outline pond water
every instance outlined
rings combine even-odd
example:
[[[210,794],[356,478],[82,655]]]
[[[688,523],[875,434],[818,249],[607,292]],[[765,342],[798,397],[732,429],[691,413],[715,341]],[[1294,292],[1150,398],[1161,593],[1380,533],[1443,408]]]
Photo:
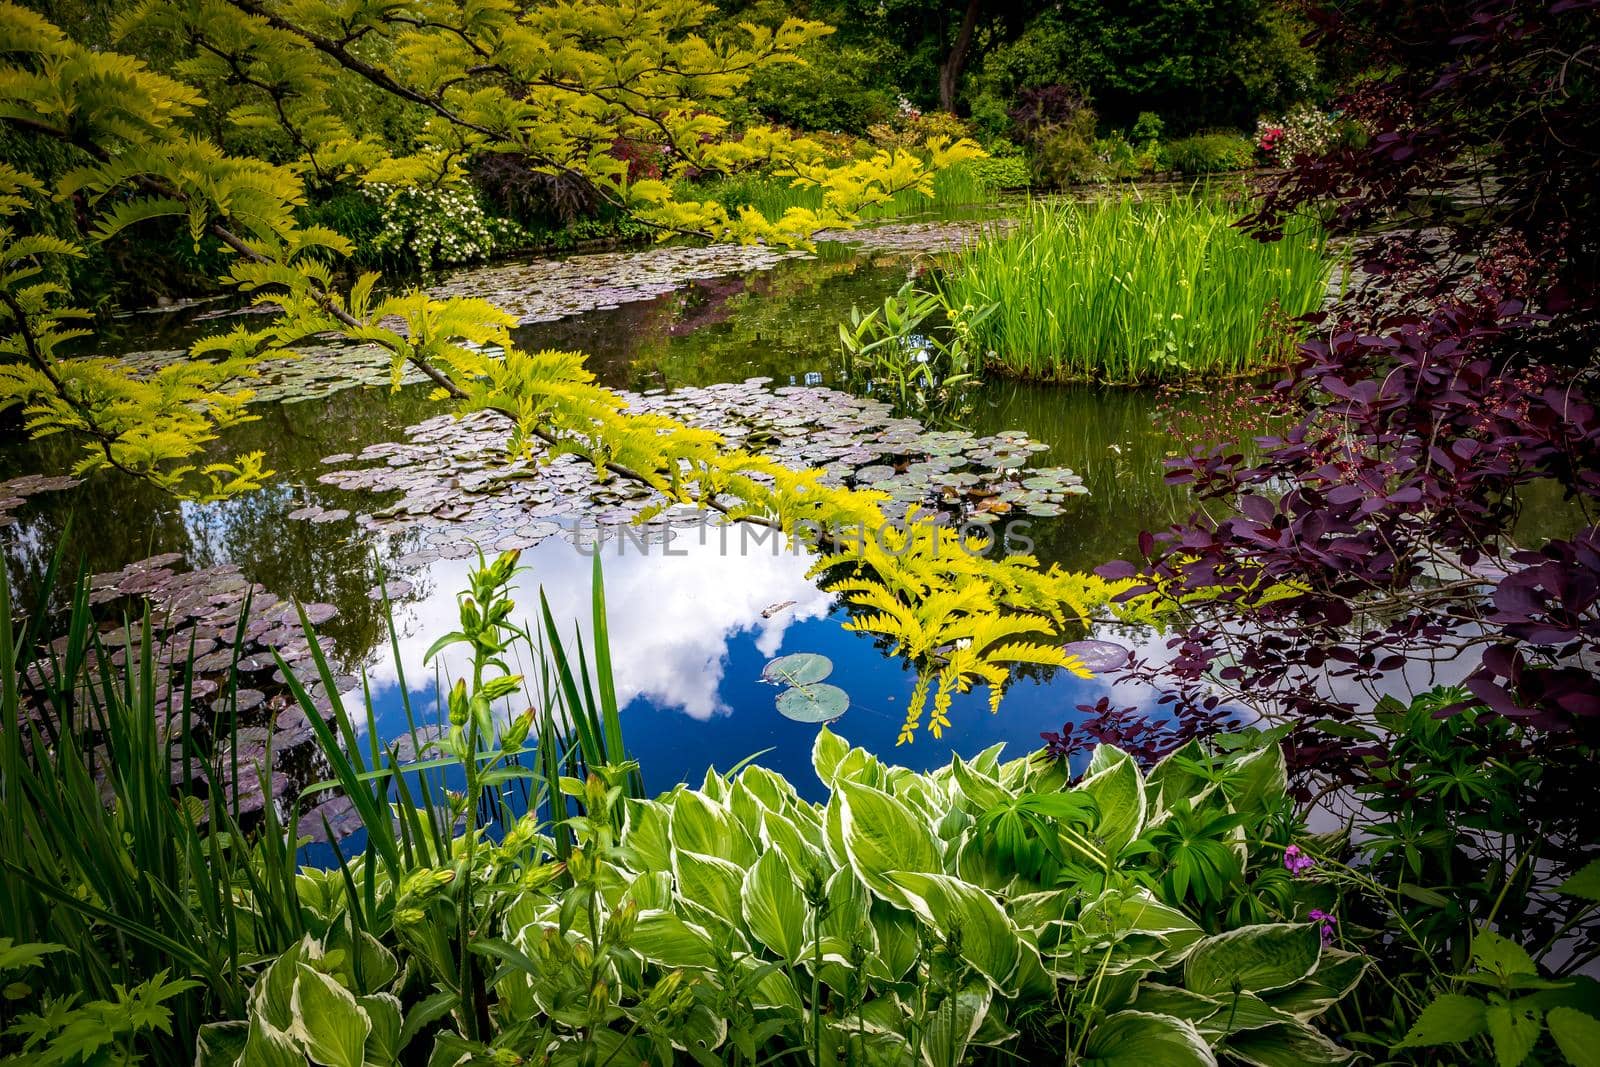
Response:
[[[913,676],[869,639],[840,629],[847,612],[808,577],[809,557],[775,541],[724,530],[682,527],[668,544],[611,539],[594,548],[572,528],[579,515],[537,493],[451,519],[463,478],[439,458],[460,442],[423,387],[300,388],[305,382],[338,383],[344,365],[316,356],[291,371],[278,398],[255,406],[260,419],[231,431],[216,446],[222,454],[263,448],[279,475],[267,488],[220,504],[184,504],[123,478],[100,475],[56,492],[13,489],[4,536],[6,565],[17,588],[33,589],[58,543],[90,573],[122,573],[101,583],[125,592],[162,586],[148,575],[193,572],[199,594],[255,582],[260,598],[328,605],[318,633],[347,683],[364,671],[376,700],[376,729],[387,737],[404,730],[404,716],[385,607],[373,594],[379,566],[388,578],[401,665],[416,706],[431,708],[435,673],[421,664],[425,648],[453,625],[473,546],[528,545],[516,600],[531,617],[542,587],[558,620],[588,622],[592,552],[603,556],[617,688],[627,743],[655,791],[767,749],[763,762],[815,795],[808,757],[816,728],[781,718],[759,672],[771,657],[800,650],[828,655],[852,703],[834,730],[896,762],[924,769],[1003,740],[1019,753],[1108,693],[1124,705],[1147,701],[1149,695],[1060,674],[1018,678],[993,716],[981,691],[956,700],[953,731],[894,749]],[[803,418],[834,418],[835,454],[887,417],[849,397],[839,371],[837,325],[853,307],[875,304],[928,262],[908,249],[940,247],[940,233],[904,227],[865,249],[825,243],[817,256],[707,262],[676,273],[650,258],[662,249],[462,272],[444,283],[453,290],[505,295],[529,321],[518,332],[524,347],[583,350],[601,381],[655,403],[714,396],[684,391],[770,378],[722,395],[731,403],[813,405]],[[1029,467],[1070,467],[1088,490],[1023,528],[1042,560],[1084,570],[1132,551],[1139,530],[1163,528],[1187,511],[1184,495],[1162,483],[1161,460],[1179,446],[1184,419],[1213,422],[1234,405],[1214,387],[1193,394],[998,383],[985,384],[964,427],[979,439],[1018,430],[1046,448],[1027,455]],[[176,349],[200,332],[232,324],[200,309],[130,318],[118,343],[125,350]],[[8,441],[0,454],[0,480],[67,470],[73,458],[62,441]],[[386,472],[427,494],[431,513],[368,519],[398,494],[372,491]],[[310,739],[277,697],[263,730],[280,730],[275,752]],[[386,442],[364,461],[377,475],[338,475]],[[812,429],[803,428],[787,445],[804,456]],[[314,767],[285,771],[289,783],[316,774]],[[216,620],[238,600],[216,595]],[[252,635],[291,641],[279,627]],[[406,452],[434,440],[444,452]],[[431,418],[429,433],[406,432]]]

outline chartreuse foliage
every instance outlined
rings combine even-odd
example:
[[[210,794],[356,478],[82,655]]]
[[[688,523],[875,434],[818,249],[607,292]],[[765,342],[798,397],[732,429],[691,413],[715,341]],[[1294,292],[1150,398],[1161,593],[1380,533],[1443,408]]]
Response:
[[[59,347],[86,335],[62,325],[78,317],[57,261],[158,219],[181,219],[194,243],[215,242],[234,257],[233,286],[299,307],[320,308],[359,333],[333,286],[329,260],[350,250],[341,235],[296,223],[306,177],[400,188],[456,185],[474,154],[515,152],[537,170],[579,176],[615,204],[664,231],[746,241],[805,242],[818,228],[851,224],[861,210],[909,189],[929,193],[935,170],[980,152],[973,143],[931,139],[920,151],[896,150],[834,166],[815,143],[766,126],[735,131],[719,113],[753,71],[788,60],[828,27],[791,18],[778,27],[745,25],[743,42],[709,41],[695,31],[710,9],[685,0],[641,0],[620,4],[582,0],[529,7],[473,0],[413,7],[362,0],[349,4],[150,0],[131,7],[117,22],[118,35],[166,39],[183,58],[161,74],[129,55],[87,48],[24,7],[0,3],[0,123],[69,148],[77,164],[55,176],[0,169],[0,297],[7,364],[0,378],[0,406],[23,408],[32,431],[80,433],[89,447],[79,469],[116,466],[192,496],[218,496],[253,488],[267,475],[261,455],[202,465],[199,454],[217,430],[243,418],[253,359],[302,337],[297,319],[195,348],[195,360],[143,381],[113,362],[70,358]],[[610,151],[618,142],[649,143],[671,159],[671,172],[731,173],[757,166],[821,190],[820,205],[769,219],[754,210],[675,200],[666,180],[630,180],[626,163]],[[329,106],[333,79],[360,80],[428,116],[414,145],[396,146],[354,133]],[[285,164],[229,155],[208,138],[200,118],[208,89],[225,85],[245,96],[226,118],[234,130],[269,129],[285,136],[294,149]],[[430,307],[419,297],[407,325],[433,319],[460,338],[495,329],[500,321],[476,304]],[[70,199],[85,216],[83,234],[49,237],[48,204]],[[432,354],[425,345],[398,344],[395,357],[425,365]]]
[[[396,887],[382,868],[301,874],[312,932],[260,973],[244,1018],[205,1027],[196,1061],[203,1066],[283,1061],[381,1065],[431,1053],[430,1062],[666,1063],[759,1063],[789,1053],[797,1062],[952,1066],[1038,1055],[1074,1063],[1214,1064],[1220,1053],[1253,1064],[1338,1063],[1349,1058],[1314,1023],[1361,979],[1362,959],[1324,946],[1316,924],[1303,921],[1292,893],[1262,892],[1283,853],[1257,836],[1285,809],[1283,760],[1275,744],[1243,743],[1224,756],[1190,746],[1144,775],[1125,753],[1102,746],[1082,781],[1069,786],[1063,766],[1037,757],[1000,761],[999,746],[924,775],[887,765],[823,728],[812,755],[829,800],[809,803],[781,776],[756,766],[648,800],[629,798],[601,777],[563,783],[587,814],[567,821],[578,837],[564,864],[531,816],[499,842],[457,843],[448,860],[408,871]],[[1217,907],[1169,890],[1160,873],[1184,860],[1152,849],[1160,830],[1187,809],[1234,815],[1221,837],[1234,858]],[[472,908],[471,949],[493,967],[476,1039],[466,1036],[443,931],[455,929],[458,900]],[[389,929],[351,940],[340,903],[347,891],[398,900]]]
[[[0,3],[0,120],[77,147],[84,162],[49,189],[37,177],[7,170],[0,186],[0,296],[11,363],[0,374],[0,406],[22,406],[38,432],[76,431],[90,444],[79,469],[114,465],[191,495],[216,496],[255,487],[267,473],[260,454],[202,466],[198,455],[220,426],[244,418],[252,365],[262,354],[324,332],[378,345],[392,353],[396,384],[407,365],[421,369],[462,411],[489,410],[505,416],[512,455],[578,453],[593,460],[601,477],[622,476],[650,485],[671,502],[709,506],[789,532],[862,530],[850,594],[875,610],[860,626],[900,643],[922,677],[901,737],[908,741],[920,726],[925,694],[938,679],[932,730],[942,731],[951,695],[983,681],[998,694],[1011,663],[1074,666],[1048,639],[1055,627],[1104,606],[1120,588],[1088,576],[1042,571],[1031,558],[977,558],[968,543],[919,530],[892,531],[875,493],[822,486],[819,472],[793,471],[670,419],[626,413],[621,396],[597,386],[577,353],[521,351],[510,338],[511,318],[484,301],[402,292],[377,296],[375,274],[340,292],[329,260],[349,250],[342,236],[294,220],[306,171],[390,184],[451,182],[472,152],[518,152],[542,170],[578,172],[639,217],[667,228],[721,238],[801,242],[820,226],[847,224],[865,207],[907,189],[927,190],[933,171],[977,152],[972,144],[933,138],[920,154],[900,147],[834,166],[813,143],[767,127],[734,132],[717,112],[754,68],[784,60],[825,28],[791,19],[776,29],[748,26],[746,45],[711,44],[693,31],[708,9],[676,0],[605,4],[580,0],[517,10],[505,4],[442,3],[421,12],[385,3],[258,5],[248,0],[178,4],[152,0],[127,13],[121,30],[171,35],[198,50],[169,77],[125,56],[88,50],[30,11]],[[77,194],[92,210],[97,240],[160,216],[182,216],[195,240],[210,236],[234,254],[229,281],[278,313],[265,327],[209,337],[176,369],[142,380],[110,361],[64,358],[70,295],[45,277],[51,262],[80,250],[69,242],[23,235],[47,198]],[[619,139],[644,139],[670,151],[674,169],[727,172],[756,167],[823,189],[820,210],[792,208],[776,219],[711,203],[679,203],[665,181],[633,181],[608,148]],[[245,105],[236,122],[278,122],[305,151],[293,165],[229,157],[191,128],[203,85],[225,75],[262,93],[272,109]],[[418,150],[406,155],[343,132],[337,117],[322,110],[324,80],[358,76],[430,113]]]

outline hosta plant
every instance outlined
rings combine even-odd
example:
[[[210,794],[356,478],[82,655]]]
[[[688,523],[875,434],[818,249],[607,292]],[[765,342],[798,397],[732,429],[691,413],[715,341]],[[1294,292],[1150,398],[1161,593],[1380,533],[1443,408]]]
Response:
[[[1268,739],[1217,754],[1192,744],[1144,774],[1126,753],[1102,745],[1078,782],[1058,759],[1001,759],[999,746],[925,774],[887,765],[822,728],[812,758],[829,799],[811,803],[786,779],[756,765],[648,800],[627,798],[606,772],[562,785],[583,800],[584,816],[566,820],[577,841],[563,865],[532,814],[498,843],[478,840],[478,863],[447,862],[408,874],[386,934],[352,936],[339,906],[346,877],[360,894],[362,871],[305,873],[304,901],[327,901],[311,936],[265,969],[251,994],[248,1019],[208,1026],[199,1045],[199,1064],[303,1061],[354,1067],[425,1057],[437,1064],[522,1061],[583,1064],[790,1062],[948,1065],[1048,1058],[1070,1063],[1214,1064],[1220,1054],[1248,1063],[1341,1063],[1350,1056],[1314,1024],[1361,979],[1363,958],[1328,947],[1283,873],[1287,836],[1282,755]],[[456,928],[455,901],[470,901],[472,947],[493,973],[477,1019],[464,1019],[444,938]],[[1198,813],[1204,827],[1178,836],[1212,833],[1230,857],[1203,899],[1166,876],[1189,861],[1163,830]],[[466,897],[443,888],[463,876],[474,880]]]

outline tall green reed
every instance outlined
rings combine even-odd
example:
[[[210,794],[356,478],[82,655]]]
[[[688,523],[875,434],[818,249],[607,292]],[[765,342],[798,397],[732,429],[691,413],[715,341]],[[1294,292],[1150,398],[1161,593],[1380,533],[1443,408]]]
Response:
[[[623,749],[598,556],[591,604],[594,664],[582,639],[564,642],[545,603],[543,631],[511,623],[510,582],[516,555],[481,561],[461,599],[462,628],[446,638],[472,644],[471,675],[435,691],[433,718],[449,729],[436,741],[413,709],[397,642],[393,645],[410,747],[381,737],[371,693],[363,678],[358,707],[342,698],[328,658],[304,613],[301,617],[324,704],[280,657],[288,691],[306,714],[330,777],[293,796],[248,805],[237,789],[241,758],[235,739],[242,636],[221,684],[221,711],[204,707],[193,691],[193,651],[175,665],[185,682],[168,693],[162,642],[149,604],[124,624],[118,648],[101,639],[83,574],[77,577],[64,619],[47,613],[60,562],[51,564],[37,608],[19,613],[3,568],[0,578],[0,935],[17,945],[63,945],[32,975],[33,995],[118,999],[118,990],[163,974],[197,981],[169,999],[170,1032],[144,1034],[139,1052],[157,1064],[191,1063],[196,1032],[206,1019],[241,1015],[257,968],[310,934],[387,935],[413,874],[457,870],[458,924],[433,939],[459,973],[460,1016],[481,1020],[485,975],[475,946],[483,919],[471,908],[473,851],[480,836],[529,819],[551,823],[565,856],[573,836],[560,823],[585,809],[563,784],[594,771],[616,779],[624,795],[642,795],[642,780]],[[341,892],[332,919],[304,897],[302,806],[335,789],[351,799],[365,841],[354,856],[331,842]],[[505,785],[526,780],[519,811]],[[256,777],[270,790],[271,747]],[[448,772],[469,783],[463,791],[445,789]],[[47,641],[42,626],[64,626],[62,637]]]
[[[1201,192],[1145,202],[1128,196],[1112,200],[1037,203],[1012,231],[989,234],[967,249],[939,284],[949,306],[996,306],[996,312],[974,326],[973,339],[989,366],[1011,375],[1044,380],[1095,380],[1120,384],[1247,373],[1288,358],[1295,332],[1290,320],[1319,308],[1326,298],[1331,268],[1324,231],[1310,220],[1277,242],[1261,243],[1234,226],[1238,211]]]

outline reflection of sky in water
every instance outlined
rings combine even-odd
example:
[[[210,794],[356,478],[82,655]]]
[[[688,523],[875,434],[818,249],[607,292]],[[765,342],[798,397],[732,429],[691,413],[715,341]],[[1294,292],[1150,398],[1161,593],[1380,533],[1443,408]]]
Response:
[[[775,709],[776,688],[759,680],[761,669],[774,656],[795,652],[821,652],[835,663],[830,681],[848,690],[852,704],[832,729],[892,762],[923,769],[947,763],[952,752],[968,755],[1001,740],[1013,757],[1040,747],[1040,732],[1059,730],[1078,704],[1092,703],[1113,689],[1108,683],[1059,674],[1045,682],[1024,678],[1014,682],[995,716],[982,689],[956,698],[951,717],[954,727],[938,740],[923,730],[914,744],[896,748],[895,741],[915,677],[899,660],[888,658],[869,638],[842,630],[848,614],[805,577],[810,558],[730,534],[725,554],[716,533],[681,530],[669,549],[608,542],[602,550],[615,679],[628,753],[640,761],[652,793],[684,780],[698,783],[709,766],[725,769],[764,749],[763,764],[790,777],[806,796],[820,797],[821,789],[809,765],[816,726],[787,721]],[[464,586],[472,561],[441,560],[429,566],[422,596],[396,605],[404,670],[414,707],[433,709],[434,673],[421,660],[434,638],[456,627],[456,591]],[[541,586],[565,634],[575,623],[590,642],[590,556],[557,537],[522,554],[528,569],[516,582],[517,618],[534,620]],[[393,663],[385,652],[369,669],[382,734],[390,736],[405,728]],[[469,659],[462,647],[440,656],[446,678],[460,674]],[[1138,693],[1115,693],[1126,704],[1141,703]],[[763,611],[793,601],[764,619]]]

